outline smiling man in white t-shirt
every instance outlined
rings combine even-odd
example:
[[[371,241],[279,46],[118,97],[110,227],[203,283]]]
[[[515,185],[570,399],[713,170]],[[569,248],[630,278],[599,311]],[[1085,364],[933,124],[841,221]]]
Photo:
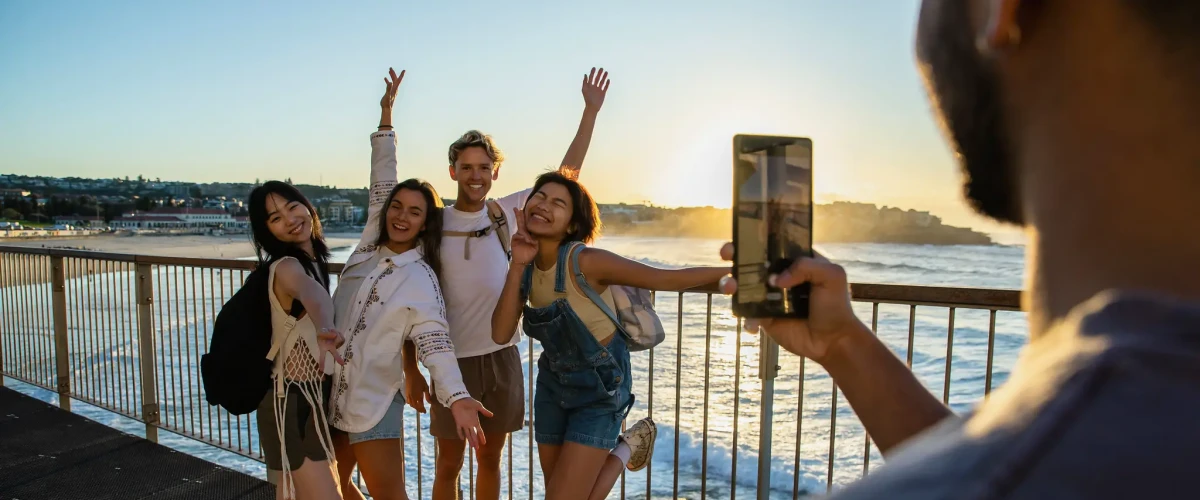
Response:
[[[471,395],[495,415],[481,421],[486,441],[477,451],[478,469],[475,483],[476,497],[482,500],[496,500],[499,496],[500,462],[507,435],[522,428],[525,416],[524,382],[520,356],[516,345],[521,339],[516,334],[507,345],[496,345],[492,339],[491,316],[502,290],[509,265],[508,242],[501,242],[500,237],[511,232],[495,230],[499,223],[515,228],[511,217],[515,208],[523,207],[530,192],[528,188],[494,200],[503,216],[494,223],[488,205],[490,188],[499,175],[504,156],[488,135],[472,129],[453,143],[449,150],[449,174],[458,183],[456,203],[445,208],[444,221],[442,288],[446,304],[450,335],[465,383]],[[456,499],[458,475],[461,469],[466,442],[458,436],[450,411],[436,402],[430,402],[430,432],[437,440],[439,450],[432,499]],[[593,69],[584,79],[582,89],[585,107],[576,135],[560,165],[560,172],[577,177],[589,146],[597,115],[603,103],[609,84],[606,71]],[[406,397],[409,404],[422,413],[429,389],[414,360],[406,363]],[[413,351],[406,348],[406,357]]]

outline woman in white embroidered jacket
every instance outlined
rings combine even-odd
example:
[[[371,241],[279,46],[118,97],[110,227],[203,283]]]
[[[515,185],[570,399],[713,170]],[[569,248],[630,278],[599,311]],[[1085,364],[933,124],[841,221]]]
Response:
[[[335,366],[330,409],[330,423],[337,431],[334,440],[342,489],[347,499],[363,498],[349,477],[356,463],[373,498],[381,500],[406,499],[403,457],[399,442],[403,429],[402,415],[405,399],[400,390],[405,384],[401,348],[409,340],[415,345],[417,355],[436,382],[438,400],[451,409],[460,433],[476,447],[483,438],[478,415],[492,416],[490,412],[469,396],[462,379],[447,330],[444,305],[439,284],[442,201],[430,184],[413,178],[397,184],[396,136],[391,127],[391,107],[404,72],[398,75],[391,70],[384,97],[379,131],[372,134],[372,164],[368,217],[360,243],[347,262],[334,295],[337,325],[346,336],[343,352],[345,366]]]

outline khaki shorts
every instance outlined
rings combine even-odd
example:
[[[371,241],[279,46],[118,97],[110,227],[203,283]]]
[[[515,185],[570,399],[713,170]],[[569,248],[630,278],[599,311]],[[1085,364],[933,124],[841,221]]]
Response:
[[[480,417],[480,423],[486,435],[508,434],[523,428],[526,400],[521,356],[516,346],[511,346],[499,351],[479,356],[457,359],[463,380],[470,395],[493,413],[493,417]],[[435,401],[430,406],[430,435],[440,439],[458,439],[457,427],[452,414],[448,408]]]

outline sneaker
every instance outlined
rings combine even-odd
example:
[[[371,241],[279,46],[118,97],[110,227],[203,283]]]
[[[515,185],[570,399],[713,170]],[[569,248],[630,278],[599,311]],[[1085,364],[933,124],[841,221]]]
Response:
[[[631,448],[630,458],[626,466],[629,471],[638,471],[646,467],[649,463],[653,454],[657,431],[656,425],[650,417],[638,421],[630,427],[618,438],[623,441]]]

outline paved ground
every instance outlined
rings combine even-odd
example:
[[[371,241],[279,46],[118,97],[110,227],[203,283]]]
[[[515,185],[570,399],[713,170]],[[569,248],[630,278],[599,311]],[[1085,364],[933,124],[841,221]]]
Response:
[[[119,431],[0,386],[0,499],[37,500],[107,499],[114,500],[151,498],[158,499],[275,499],[274,487],[264,481]]]

